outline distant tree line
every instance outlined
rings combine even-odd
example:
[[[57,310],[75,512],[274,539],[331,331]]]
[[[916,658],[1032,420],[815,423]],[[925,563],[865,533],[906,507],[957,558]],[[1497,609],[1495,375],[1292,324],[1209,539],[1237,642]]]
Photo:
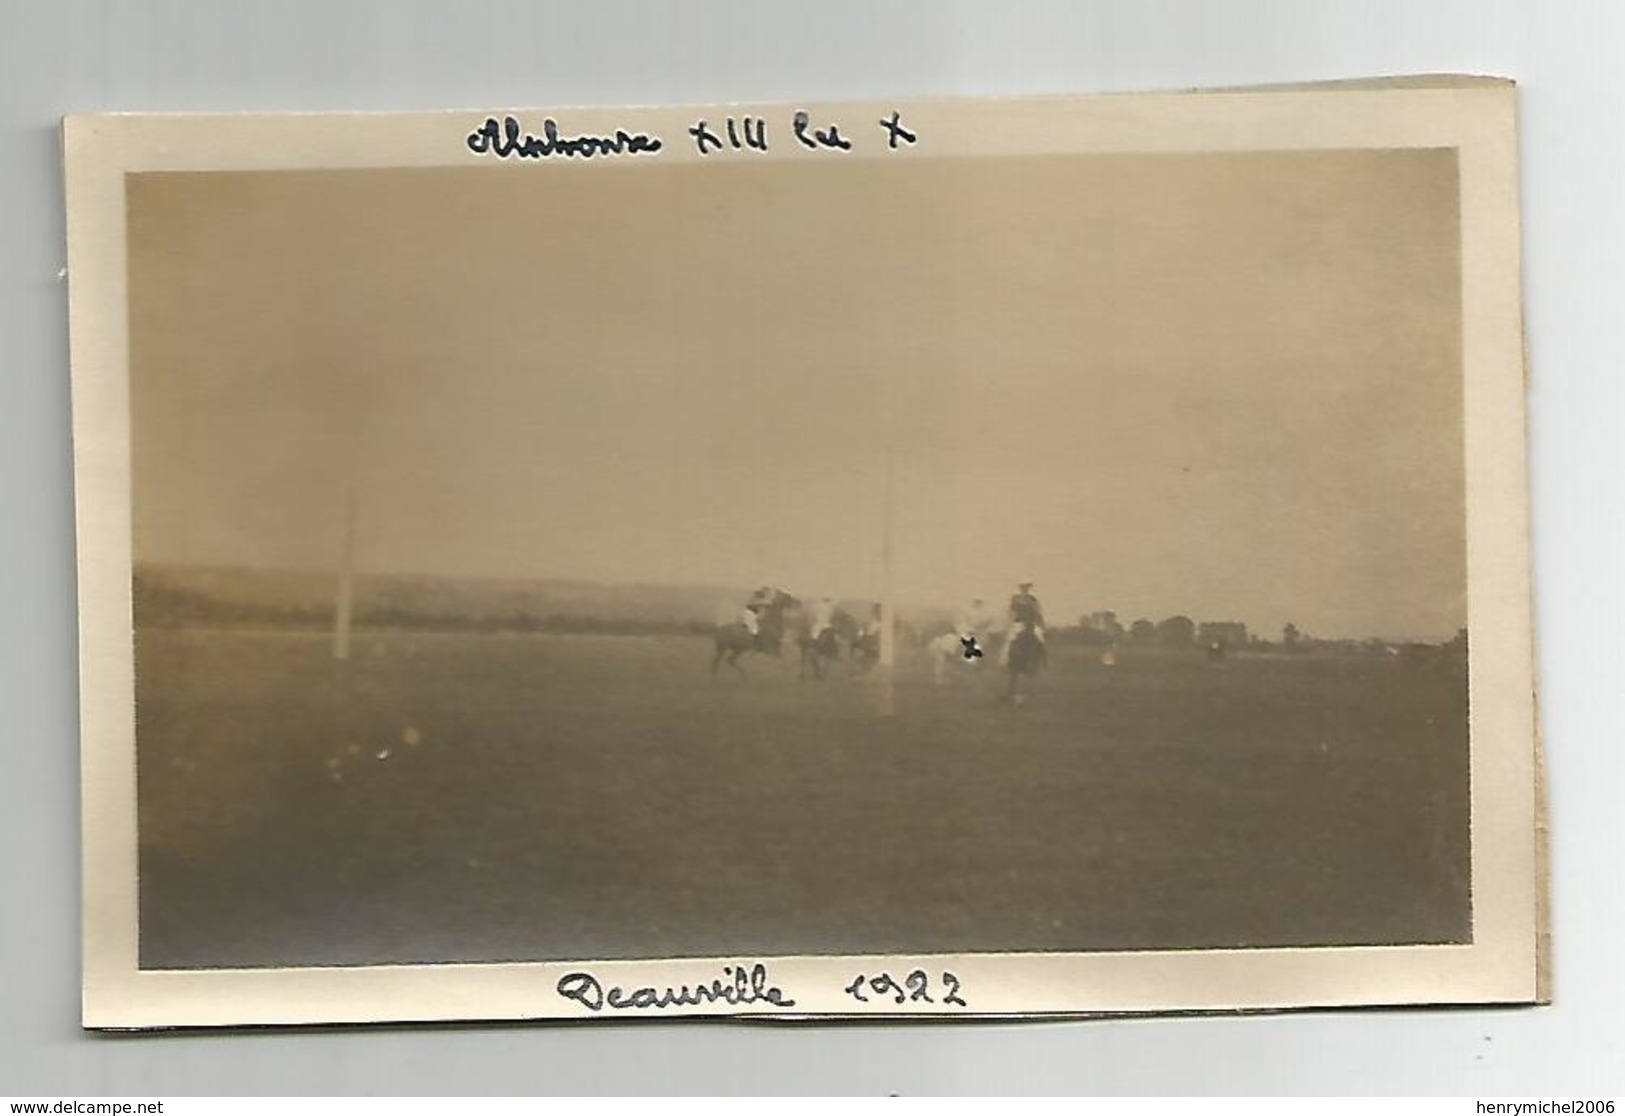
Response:
[[[666,618],[607,618],[558,612],[539,615],[525,610],[475,615],[385,605],[356,608],[354,626],[447,632],[547,632],[572,634],[644,635],[709,634],[714,625],[702,620]],[[132,594],[136,627],[263,627],[296,630],[327,630],[335,622],[332,608],[309,605],[274,604],[228,599],[188,589],[146,584],[137,577]]]
[[[1061,629],[1055,633],[1057,639],[1093,646],[1127,646],[1196,649],[1222,653],[1235,651],[1256,652],[1387,655],[1413,653],[1421,649],[1447,649],[1466,650],[1466,628],[1442,644],[1419,641],[1390,641],[1377,638],[1359,639],[1323,639],[1310,636],[1293,623],[1285,624],[1277,641],[1249,631],[1246,624],[1238,621],[1196,621],[1182,613],[1157,621],[1140,617],[1125,627],[1112,610],[1102,610],[1083,615],[1075,627]]]

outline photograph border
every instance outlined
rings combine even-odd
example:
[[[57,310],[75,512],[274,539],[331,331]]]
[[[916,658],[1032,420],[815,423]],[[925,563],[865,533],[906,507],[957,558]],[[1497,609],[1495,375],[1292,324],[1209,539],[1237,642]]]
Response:
[[[94,1028],[745,1015],[787,1017],[996,1017],[1255,1010],[1366,1005],[1530,1003],[1544,998],[1539,947],[1545,878],[1537,853],[1537,753],[1530,593],[1515,88],[1510,82],[1444,80],[1270,90],[883,103],[466,111],[404,114],[110,115],[68,117],[64,125],[79,581],[84,932],[82,1025]],[[510,115],[538,133],[546,117],[570,135],[645,132],[665,141],[657,155],[492,161],[491,174],[593,174],[607,162],[982,157],[1005,155],[1456,148],[1460,175],[1470,721],[1473,944],[1079,953],[742,957],[246,970],[153,971],[139,969],[125,174],[146,171],[341,169],[479,165],[466,138],[488,118]],[[686,131],[699,118],[753,115],[782,119],[796,110],[859,127],[899,111],[920,142],[895,152],[871,137],[838,155],[783,142],[767,152],[698,154]],[[760,964],[791,1006],[766,999],[596,1011],[558,993],[561,977],[590,971],[606,989],[693,987]],[[858,972],[954,971],[967,1004],[857,1002],[843,991]]]

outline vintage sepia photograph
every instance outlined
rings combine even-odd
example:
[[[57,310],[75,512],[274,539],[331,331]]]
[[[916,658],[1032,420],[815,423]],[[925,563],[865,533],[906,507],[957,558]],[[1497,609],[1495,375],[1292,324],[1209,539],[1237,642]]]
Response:
[[[125,349],[134,963],[140,973],[553,965],[537,1015],[600,1010],[612,982],[649,991],[639,1007],[811,1006],[758,958],[937,958],[853,967],[829,992],[852,1010],[980,1005],[959,956],[1241,953],[1482,946],[1481,875],[1497,864],[1534,892],[1528,802],[1510,861],[1475,843],[1475,763],[1484,766],[1479,653],[1527,618],[1527,595],[1470,614],[1472,431],[1473,295],[1463,239],[1480,235],[1461,147],[1441,142],[1018,144],[986,153],[905,105],[899,114],[710,110],[697,133],[625,113],[625,128],[519,114],[436,123],[445,156],[414,165],[137,166],[121,176]],[[613,981],[586,964],[705,958],[679,980]],[[1532,723],[1510,733],[1514,788],[1531,797]],[[1532,902],[1515,937],[1534,940]]]

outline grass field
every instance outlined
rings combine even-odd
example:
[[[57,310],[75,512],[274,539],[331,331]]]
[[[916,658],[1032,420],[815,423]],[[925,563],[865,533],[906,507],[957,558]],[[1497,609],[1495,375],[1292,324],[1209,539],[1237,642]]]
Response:
[[[997,702],[999,679],[983,663],[940,690],[913,658],[898,667],[895,717],[879,717],[874,685],[845,678],[799,683],[793,660],[748,659],[751,678],[709,677],[705,638],[359,633],[351,662],[333,662],[325,639],[312,633],[142,629],[137,639],[142,964],[147,967],[260,966],[738,954],[1125,949],[1460,941],[1469,938],[1465,669],[1459,660],[1125,654],[1115,668],[1065,646],[1019,708]]]

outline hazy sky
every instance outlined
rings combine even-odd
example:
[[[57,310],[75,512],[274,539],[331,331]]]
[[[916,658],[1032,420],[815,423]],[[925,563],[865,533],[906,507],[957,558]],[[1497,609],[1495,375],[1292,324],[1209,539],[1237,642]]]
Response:
[[[147,561],[330,569],[339,559],[347,489],[355,478],[361,570],[753,585],[773,581],[805,594],[870,595],[879,588],[887,448],[895,466],[895,574],[900,598],[918,603],[1007,596],[1017,580],[1034,580],[1053,618],[1113,607],[1122,617],[1240,619],[1269,632],[1289,620],[1318,635],[1446,635],[1465,621],[1457,171],[1449,151],[668,164],[652,162],[349,172],[146,175],[130,179],[130,221],[136,558]]]

